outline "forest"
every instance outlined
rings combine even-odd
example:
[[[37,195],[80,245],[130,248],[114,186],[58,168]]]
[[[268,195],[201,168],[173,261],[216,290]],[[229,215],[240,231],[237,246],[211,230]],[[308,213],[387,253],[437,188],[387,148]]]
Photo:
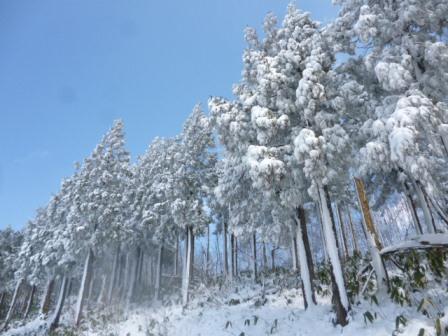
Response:
[[[291,3],[283,19],[268,13],[260,30],[246,28],[241,78],[233,87],[233,98],[212,96],[206,105],[196,104],[178,136],[154,139],[134,163],[126,146],[124,121],[116,120],[88,157],[83,159],[47,203],[38,209],[22,230],[5,229],[0,231],[0,333],[7,335],[94,334],[94,318],[127,319],[132,309],[178,307],[184,315],[213,300],[222,291],[251,290],[256,306],[269,305],[268,298],[281,298],[282,290],[296,290],[297,308],[310,320],[320,314],[328,315],[329,334],[360,335],[448,335],[448,2],[444,0],[334,0],[340,9],[337,18],[323,25]],[[282,331],[277,318],[266,330],[249,332],[261,324],[251,317],[238,332],[230,320],[208,329],[212,336],[217,328],[231,335],[300,335],[300,322],[291,322],[297,333]],[[406,307],[408,314],[390,315],[388,328],[366,332],[385,317],[375,312],[376,307]],[[406,327],[417,314],[426,321],[415,332]],[[160,323],[142,335],[175,335],[171,330],[161,331]],[[242,305],[244,300],[230,299],[228,306]],[[364,329],[344,333],[352,324]]]

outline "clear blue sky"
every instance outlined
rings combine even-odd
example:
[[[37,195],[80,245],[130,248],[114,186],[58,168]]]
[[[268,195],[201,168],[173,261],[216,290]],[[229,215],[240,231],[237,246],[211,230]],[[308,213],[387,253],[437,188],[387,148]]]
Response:
[[[134,158],[142,153],[154,136],[172,136],[180,131],[184,120],[196,102],[206,102],[210,95],[230,96],[232,84],[239,80],[241,71],[241,56],[244,48],[243,29],[249,25],[260,29],[265,13],[272,11],[281,17],[285,12],[288,0],[60,0],[0,0],[0,229],[10,225],[16,228],[22,228],[38,207],[45,204],[53,193],[58,191],[61,179],[72,174],[74,163],[87,156],[116,118],[123,118],[126,129],[128,147]],[[315,19],[326,22],[338,13],[329,0],[304,0],[298,2],[299,7],[312,13]]]

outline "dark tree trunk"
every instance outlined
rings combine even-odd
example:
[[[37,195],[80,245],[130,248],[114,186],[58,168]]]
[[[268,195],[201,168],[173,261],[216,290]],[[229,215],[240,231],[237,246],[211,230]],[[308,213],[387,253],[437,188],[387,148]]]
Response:
[[[190,268],[190,282],[193,280],[194,276],[194,271],[195,253],[195,236],[193,231],[193,227],[190,227],[191,246],[191,252],[190,259],[191,257]]]
[[[255,283],[259,282],[258,281],[257,262],[257,253],[256,238],[256,234],[254,231],[252,238],[252,258],[253,256],[252,264],[253,278]]]
[[[174,257],[174,276],[177,276],[179,272],[179,261],[178,263],[179,257],[178,259],[179,253],[179,238],[180,237],[176,236],[175,248]]]
[[[271,250],[271,270],[274,271],[275,271],[275,254],[276,248],[273,247]]]
[[[227,231],[227,224],[224,220],[223,229],[223,242],[224,260],[224,273],[225,277],[228,277],[229,270],[228,269],[228,250]]]
[[[232,278],[236,277],[235,266],[235,237],[233,233],[232,233],[230,237],[231,247],[231,272]]]
[[[157,258],[157,267],[155,283],[155,294],[154,298],[157,302],[160,298],[160,290],[161,284],[162,270],[163,250],[163,248],[164,250],[163,243],[159,246]]]
[[[0,319],[2,318],[4,306],[6,299],[6,292],[3,291],[0,295]]]
[[[207,278],[208,278],[210,269],[210,225],[207,225],[207,237],[206,248],[205,273]]]
[[[422,234],[423,232],[422,226],[419,218],[418,215],[415,203],[412,197],[410,189],[407,183],[404,183],[404,184],[406,191],[405,193],[408,204],[410,208],[411,214],[413,218],[414,224],[417,234]]]
[[[267,255],[266,250],[266,245],[264,241],[262,244],[262,246],[263,264],[262,266],[263,270],[266,270],[268,267]]]
[[[238,240],[236,236],[234,236],[235,242],[235,258],[234,256],[235,260],[235,276],[238,277]]]
[[[298,255],[301,259],[300,265],[301,269],[302,283],[302,288],[304,300],[305,310],[311,304],[315,305],[317,304],[315,296],[314,281],[314,268],[311,249],[307,230],[305,209],[300,205],[297,209],[297,217],[299,220],[297,232],[298,236],[298,245],[300,253]],[[312,302],[308,302],[309,299],[306,298],[310,296]],[[309,288],[304,287],[309,285]],[[305,266],[305,262],[307,267],[303,267]],[[305,279],[306,276],[309,279]]]
[[[47,315],[49,311],[51,302],[51,298],[54,286],[54,281],[55,283],[54,277],[51,277],[48,281],[46,287],[41,305],[41,309],[40,310],[41,314]]]
[[[24,318],[26,319],[28,317],[31,310],[35,293],[36,289],[36,286],[34,285],[32,285],[30,291],[27,302],[26,311],[25,309],[25,314]]]

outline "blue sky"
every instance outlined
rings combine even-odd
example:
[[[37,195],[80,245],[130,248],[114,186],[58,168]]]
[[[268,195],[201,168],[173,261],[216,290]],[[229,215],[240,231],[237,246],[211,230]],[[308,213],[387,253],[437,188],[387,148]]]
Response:
[[[13,0],[0,0],[0,229],[9,225],[21,229],[34,214],[36,209],[46,203],[52,194],[58,191],[61,179],[72,174],[74,163],[86,157],[111,125],[114,119],[121,118],[125,123],[128,147],[134,158],[143,152],[154,136],[172,136],[180,131],[184,120],[198,101],[205,105],[210,95],[230,96],[232,84],[239,80],[242,66],[241,57],[244,46],[243,31],[246,26],[253,26],[259,29],[266,13],[272,11],[281,17],[285,12],[289,0],[93,0]],[[329,0],[304,0],[297,3],[300,8],[311,12],[316,20],[326,22],[338,13]]]

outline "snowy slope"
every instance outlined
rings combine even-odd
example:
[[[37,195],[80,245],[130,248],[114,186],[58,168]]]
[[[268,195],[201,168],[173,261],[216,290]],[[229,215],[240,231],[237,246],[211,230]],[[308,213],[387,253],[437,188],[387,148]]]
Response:
[[[179,336],[234,335],[238,336],[259,335],[295,335],[299,336],[312,335],[316,336],[339,335],[356,336],[363,335],[368,336],[397,335],[395,328],[397,316],[402,315],[408,320],[406,327],[400,326],[399,335],[418,335],[421,328],[425,329],[428,335],[435,335],[434,322],[416,311],[416,307],[401,307],[386,299],[381,303],[381,307],[364,302],[354,307],[350,317],[351,321],[345,328],[333,326],[332,321],[331,303],[329,297],[319,297],[319,306],[307,311],[303,311],[303,299],[301,290],[293,289],[280,290],[275,293],[266,295],[264,300],[260,294],[260,288],[252,288],[244,287],[236,293],[234,288],[214,292],[206,291],[198,298],[194,299],[191,308],[183,310],[181,306],[177,305],[166,307],[140,309],[132,311],[125,320],[85,333],[92,336],[113,335],[134,336],[160,335]],[[363,314],[368,311],[377,317],[372,323],[365,319]],[[448,315],[448,308],[445,308],[445,315]],[[447,302],[446,293],[443,299]]]

